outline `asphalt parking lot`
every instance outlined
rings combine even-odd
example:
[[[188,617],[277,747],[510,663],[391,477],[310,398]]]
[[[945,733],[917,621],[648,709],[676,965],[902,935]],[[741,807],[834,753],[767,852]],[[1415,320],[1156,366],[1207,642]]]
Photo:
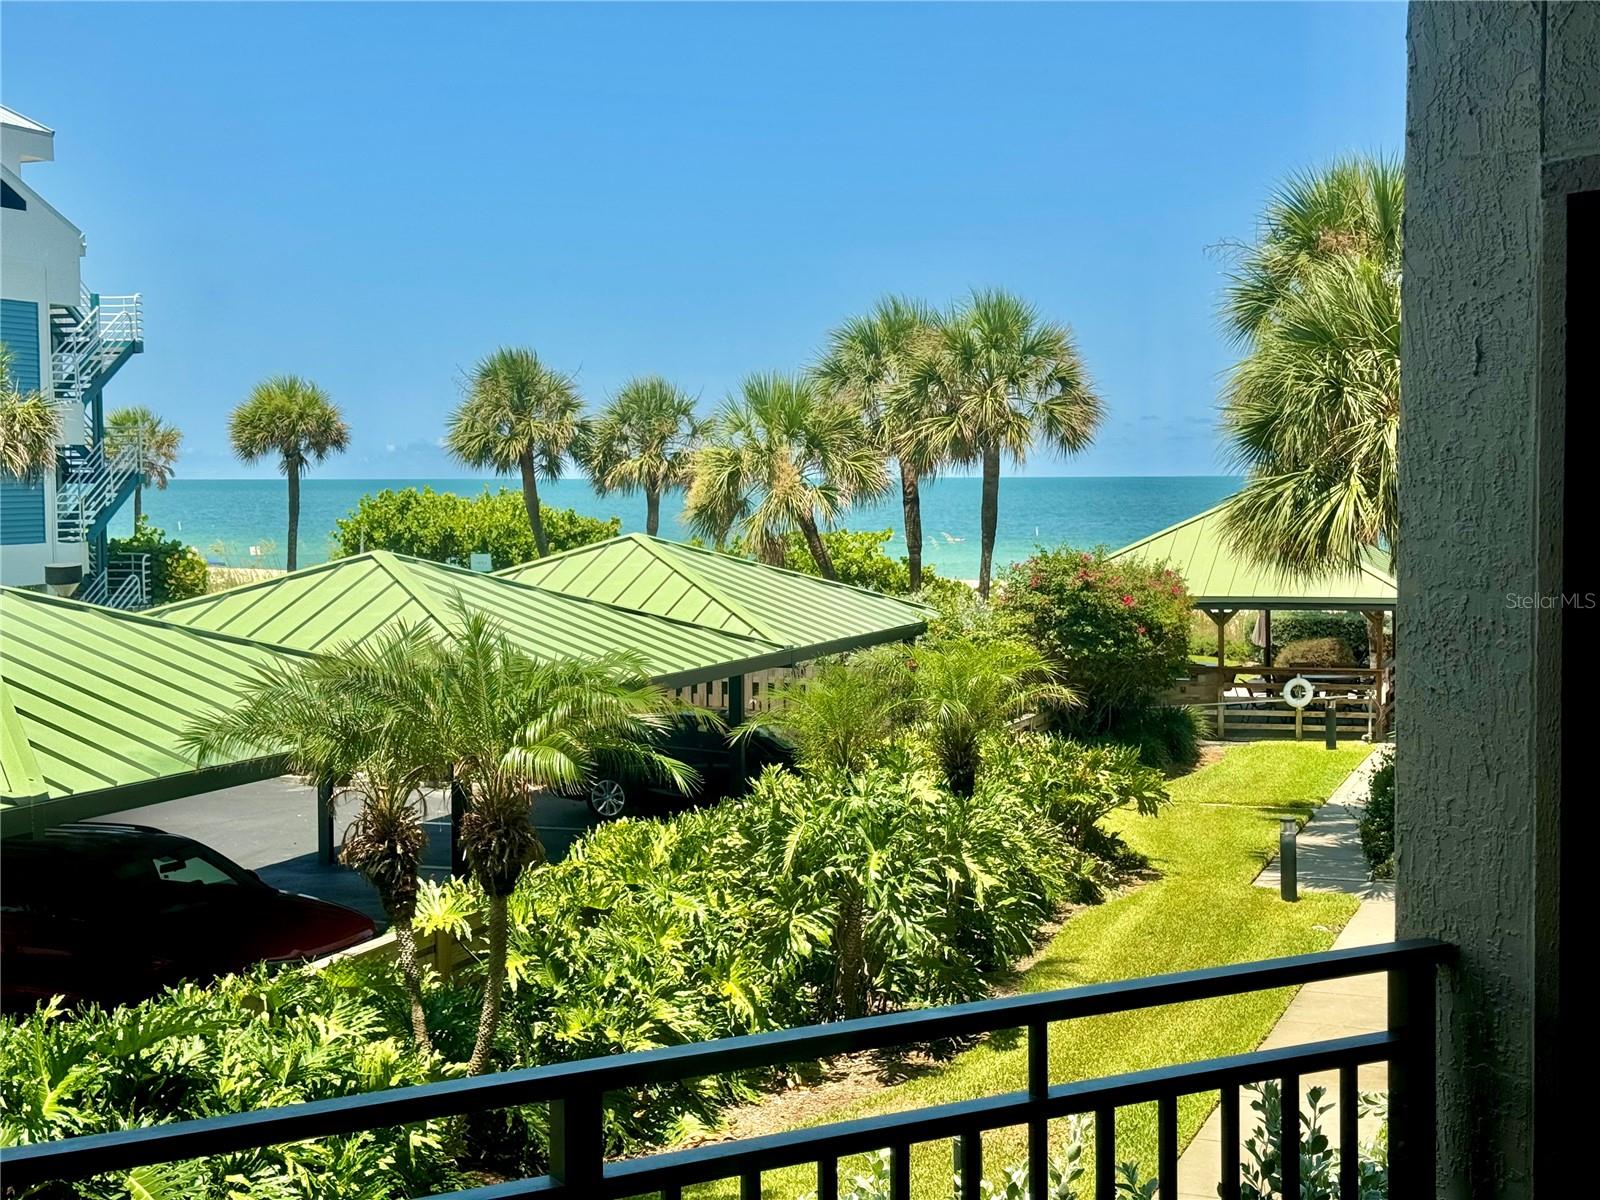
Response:
[[[373,888],[356,873],[341,865],[327,866],[316,861],[316,791],[290,775],[100,817],[98,821],[144,825],[195,839],[259,874],[265,882],[281,890],[309,895],[358,909],[383,924],[383,913]],[[554,796],[541,796],[535,801],[534,817],[550,861],[560,861],[576,838],[596,823],[584,803]],[[448,796],[438,792],[425,797],[425,818],[449,814]],[[354,799],[335,809],[335,837],[340,842],[354,812]]]

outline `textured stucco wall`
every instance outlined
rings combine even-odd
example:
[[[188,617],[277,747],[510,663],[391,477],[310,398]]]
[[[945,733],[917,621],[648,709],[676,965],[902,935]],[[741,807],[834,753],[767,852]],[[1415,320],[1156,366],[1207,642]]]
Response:
[[[1397,689],[1403,706],[1398,763],[1399,933],[1441,937],[1461,947],[1461,961],[1441,991],[1439,1113],[1442,1197],[1523,1197],[1533,1195],[1535,982],[1554,943],[1550,905],[1536,904],[1536,863],[1546,888],[1559,746],[1559,676],[1549,664],[1560,617],[1518,600],[1559,589],[1559,458],[1552,441],[1559,374],[1546,327],[1562,296],[1559,277],[1540,267],[1547,235],[1542,191],[1551,163],[1600,146],[1600,5],[1414,3],[1410,11],[1403,368]]]

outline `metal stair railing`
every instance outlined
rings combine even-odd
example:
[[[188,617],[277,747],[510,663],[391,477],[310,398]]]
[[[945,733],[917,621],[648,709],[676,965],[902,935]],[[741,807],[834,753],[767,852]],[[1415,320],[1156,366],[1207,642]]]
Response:
[[[63,337],[60,345],[52,354],[52,378],[55,394],[59,400],[81,403],[99,376],[128,346],[142,341],[142,294],[96,297],[85,291],[80,302],[84,314],[78,325]]]
[[[87,538],[97,518],[115,501],[129,477],[138,472],[142,464],[142,443],[136,440],[119,447],[113,455],[108,455],[103,440],[90,448],[86,456],[69,461],[61,484],[57,491],[57,539],[66,542],[81,542]]]

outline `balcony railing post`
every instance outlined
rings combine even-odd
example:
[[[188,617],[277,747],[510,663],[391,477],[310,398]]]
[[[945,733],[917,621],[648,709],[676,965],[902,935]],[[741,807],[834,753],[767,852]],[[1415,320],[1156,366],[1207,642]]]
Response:
[[[1389,1125],[1388,1134],[1390,1195],[1428,1200],[1435,1194],[1437,1157],[1436,1140],[1436,967],[1431,963],[1388,972],[1388,1021],[1390,1032],[1402,1040],[1389,1068]]]
[[[604,1156],[601,1095],[597,1091],[586,1089],[572,1092],[564,1098],[551,1101],[549,1107],[550,1179],[566,1186],[568,1195],[578,1197],[590,1195],[599,1187],[603,1176]]]

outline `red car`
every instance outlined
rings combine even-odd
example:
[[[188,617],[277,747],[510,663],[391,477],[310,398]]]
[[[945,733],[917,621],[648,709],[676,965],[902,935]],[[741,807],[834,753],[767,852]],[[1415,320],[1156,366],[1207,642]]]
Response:
[[[109,1005],[138,1001],[184,979],[200,982],[262,962],[293,962],[321,956],[373,938],[375,923],[362,913],[314,898],[278,891],[212,849],[193,840],[146,827],[97,823],[63,825],[40,834],[6,839],[0,845],[0,1003],[7,1012],[25,1011],[57,994],[71,1003],[94,1001]]]

